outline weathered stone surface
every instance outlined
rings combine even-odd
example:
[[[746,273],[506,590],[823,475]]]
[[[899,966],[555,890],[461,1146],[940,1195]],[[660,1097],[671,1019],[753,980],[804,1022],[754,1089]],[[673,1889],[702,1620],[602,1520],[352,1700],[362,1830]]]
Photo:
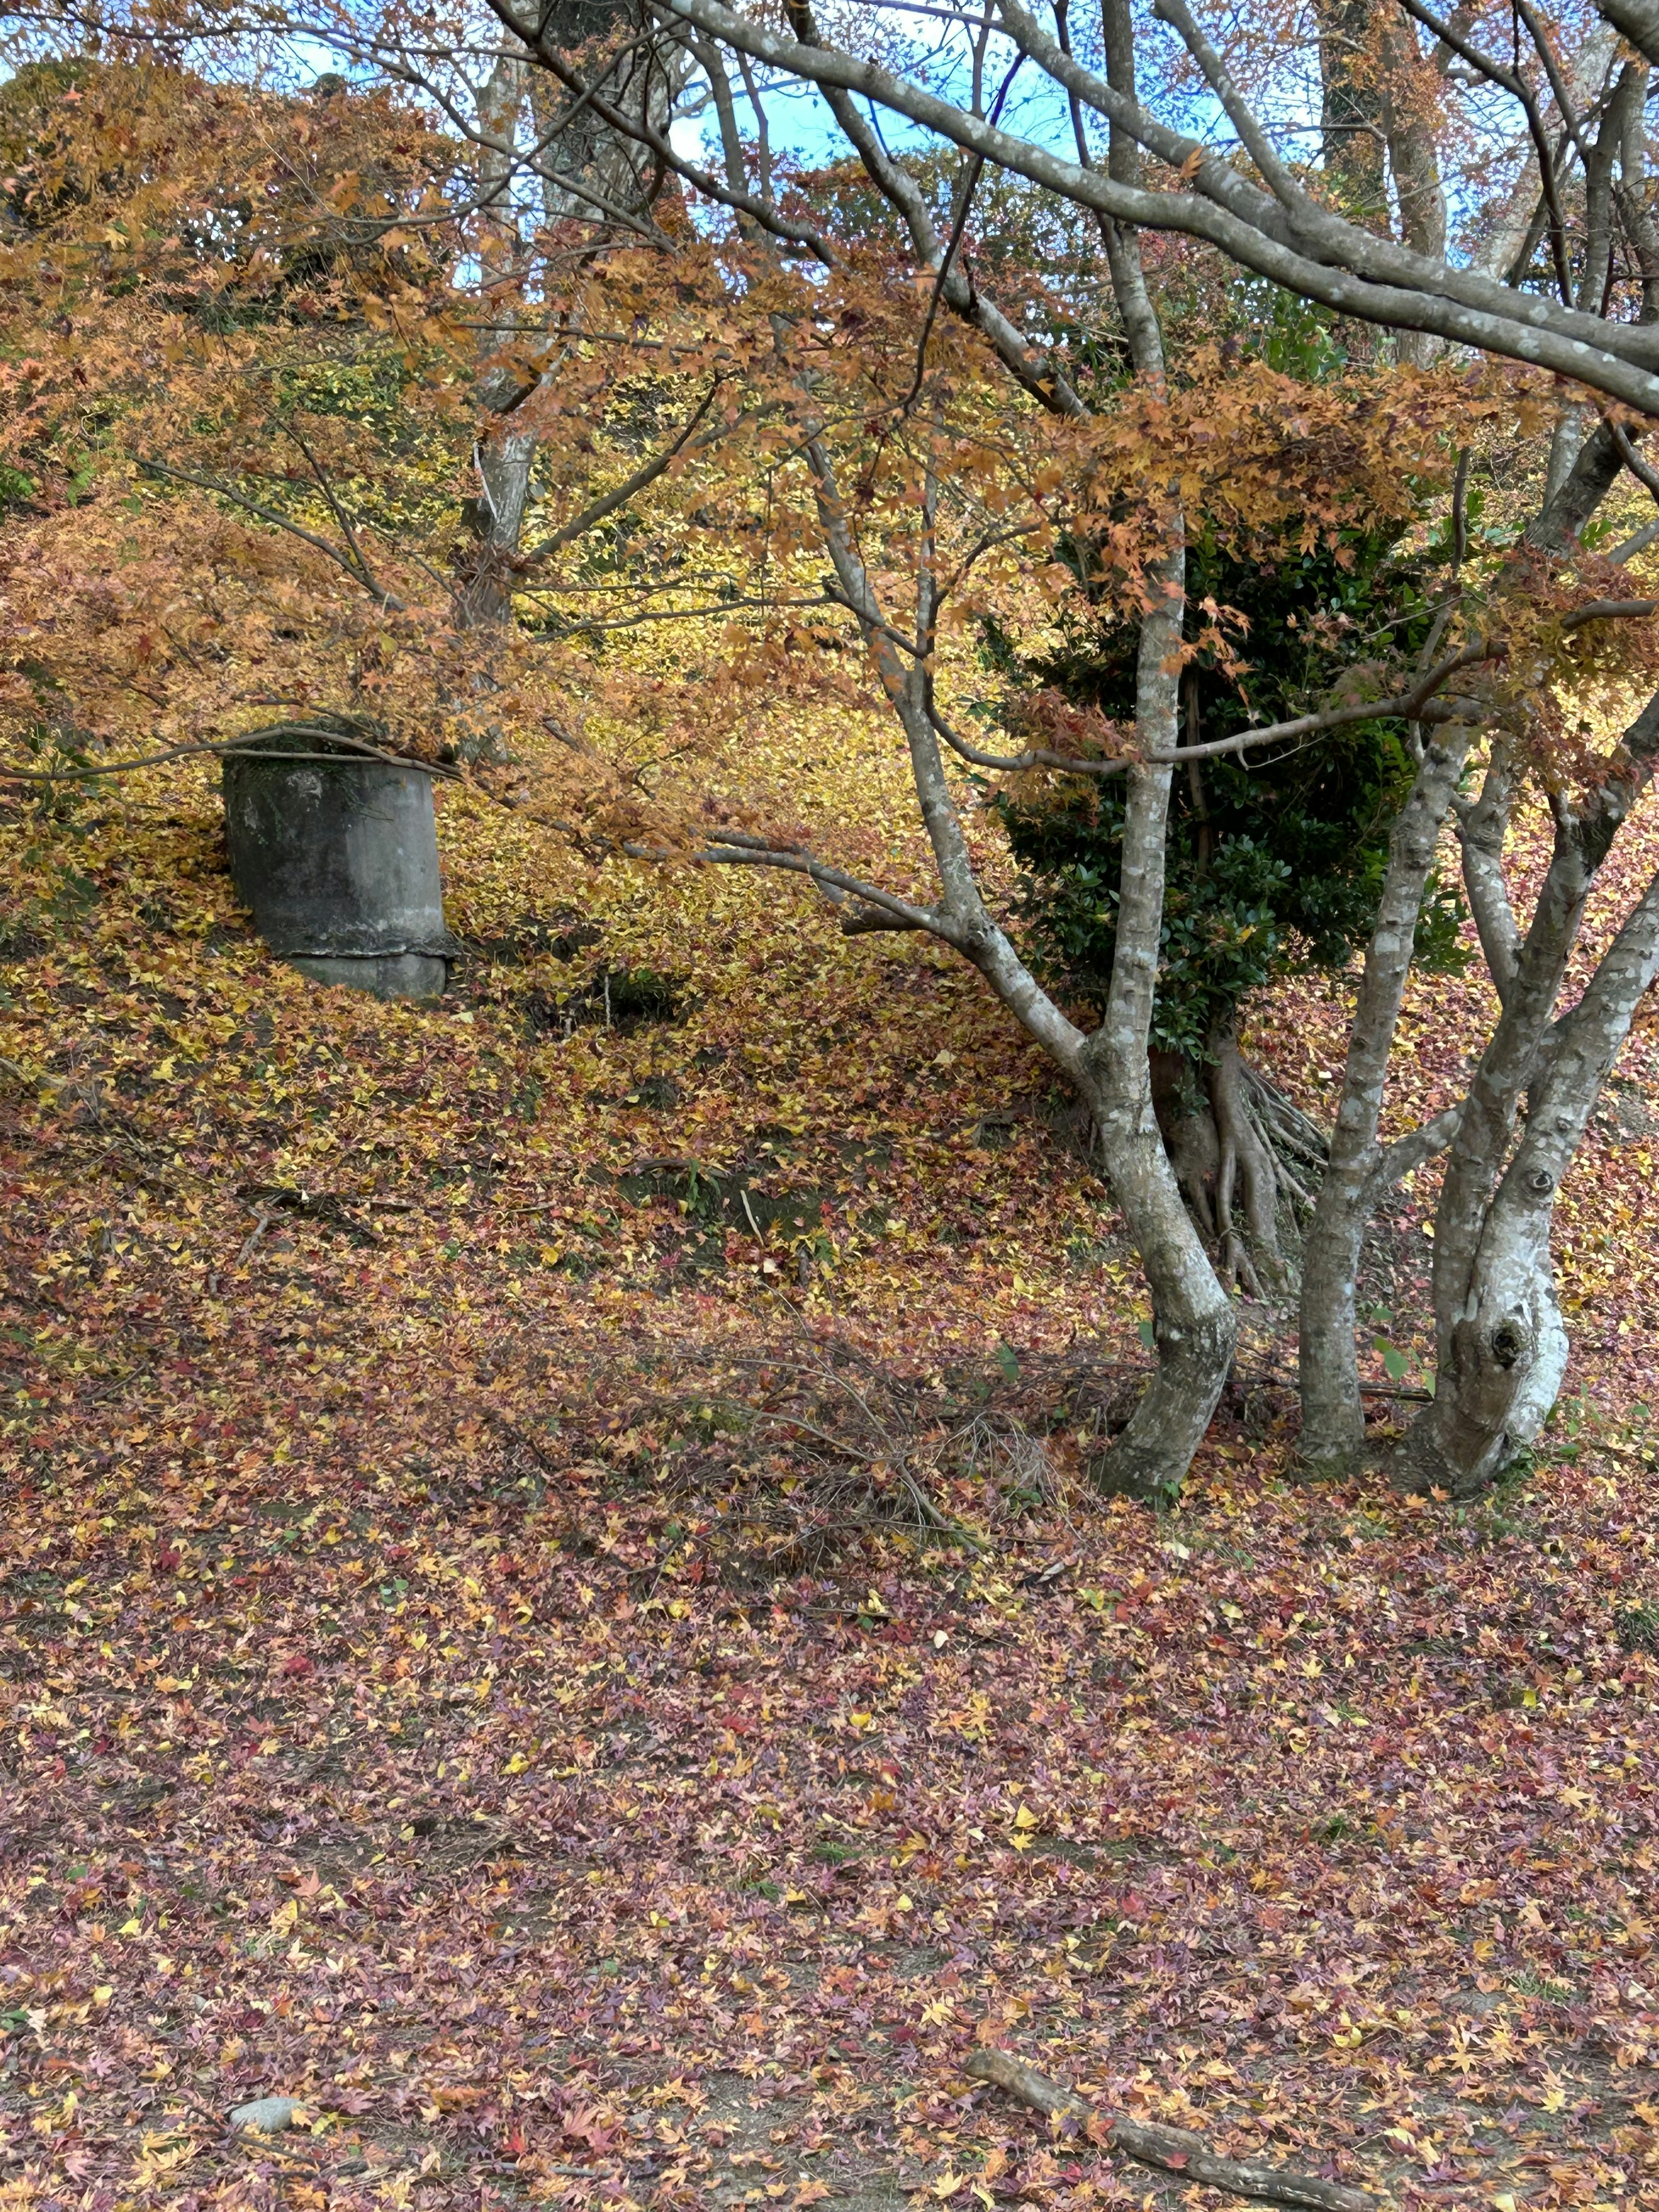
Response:
[[[298,2100],[280,2096],[268,2096],[234,2108],[228,2115],[232,2126],[260,2132],[279,2132],[289,2127],[298,2107]]]
[[[325,738],[252,739],[258,752],[225,760],[223,792],[232,878],[271,951],[319,981],[364,989],[381,997],[426,999],[442,993],[447,977],[446,956],[457,950],[445,927],[430,776],[415,769],[386,764],[344,750],[334,756]]]

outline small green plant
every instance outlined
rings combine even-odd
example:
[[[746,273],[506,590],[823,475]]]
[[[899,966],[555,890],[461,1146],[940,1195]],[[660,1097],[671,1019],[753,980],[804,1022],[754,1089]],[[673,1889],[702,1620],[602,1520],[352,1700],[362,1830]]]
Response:
[[[1374,1335],[1372,1348],[1381,1358],[1385,1371],[1392,1382],[1402,1382],[1412,1364],[1411,1357],[1397,1346],[1385,1335],[1380,1333]],[[1392,1309],[1384,1304],[1373,1305],[1365,1316],[1375,1331],[1385,1328],[1394,1317]]]
[[[1577,1994],[1569,1984],[1525,1972],[1510,1978],[1509,1986],[1519,1994],[1562,2004],[1571,2002]]]
[[[1621,1647],[1629,1653],[1638,1650],[1659,1651],[1659,1606],[1637,1601],[1620,1608],[1615,1616],[1614,1633]]]

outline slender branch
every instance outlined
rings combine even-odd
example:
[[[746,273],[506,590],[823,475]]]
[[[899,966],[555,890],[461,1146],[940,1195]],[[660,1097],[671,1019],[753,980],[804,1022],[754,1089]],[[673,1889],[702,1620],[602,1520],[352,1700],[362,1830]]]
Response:
[[[648,610],[633,617],[612,620],[564,621],[550,641],[560,642],[578,635],[603,632],[611,632],[665,623],[723,618],[738,611],[781,612],[830,607],[846,611],[846,602],[836,596],[826,594],[816,599],[783,599],[768,598],[738,599],[689,609]],[[566,587],[554,586],[526,590],[526,596],[535,599],[558,595]]]
[[[1471,449],[1465,445],[1459,452],[1453,489],[1452,511],[1452,558],[1453,580],[1455,584],[1467,555],[1468,544],[1467,485]]]
[[[1019,755],[1004,756],[987,752],[957,735],[931,706],[928,712],[936,731],[954,752],[974,765],[1012,772],[1044,767],[1080,775],[1112,775],[1139,765],[1182,765],[1196,759],[1234,755],[1267,744],[1319,736],[1341,727],[1373,720],[1419,720],[1430,701],[1460,669],[1504,656],[1507,649],[1503,642],[1481,641],[1450,653],[1407,691],[1388,700],[1342,705],[1164,754],[1127,755],[1097,761],[1044,748],[1029,748]],[[1565,627],[1574,628],[1595,618],[1650,612],[1659,602],[1598,602],[1567,618]]]
[[[1298,215],[1294,227],[1278,203],[1213,148],[1164,125],[1139,101],[1118,94],[1061,51],[1015,0],[998,0],[1003,24],[1052,78],[1125,129],[1160,161],[1192,176],[1194,190],[1152,191],[1085,170],[1043,145],[995,127],[871,61],[781,35],[720,0],[653,0],[659,14],[720,39],[798,78],[866,97],[1013,173],[1131,225],[1206,238],[1237,263],[1346,315],[1432,334],[1559,372],[1659,415],[1659,327],[1617,323],[1513,290],[1470,268],[1433,259],[1319,209]],[[490,0],[497,13],[524,36],[534,38],[534,26],[516,14],[520,0]]]
[[[1659,540],[1659,517],[1656,517],[1615,547],[1607,558],[1616,565],[1624,565]]]
[[[669,137],[641,117],[636,117],[592,94],[577,70],[555,45],[543,38],[539,21],[515,19],[509,0],[491,0],[496,12],[567,89],[590,93],[592,112],[615,132],[647,146],[666,167],[708,199],[747,216],[779,241],[804,247],[826,268],[838,267],[840,257],[830,241],[813,226],[782,215],[769,201],[721,181],[714,173],[679,156]]]
[[[378,582],[359,544],[352,523],[343,509],[326,476],[312,449],[295,423],[285,417],[281,419],[281,427],[299,447],[347,541],[356,566],[360,582],[385,605],[388,594]]]
[[[982,154],[970,155],[952,228],[938,268],[917,349],[914,382],[899,410],[907,416],[920,394],[925,377],[927,347],[941,301],[964,233],[975,191],[984,165]],[[991,110],[990,122],[996,123],[1024,58],[1018,55],[1005,77]]]
[[[893,927],[926,932],[960,948],[961,933],[947,916],[915,904],[819,861],[797,849],[769,847],[737,833],[728,833],[725,839],[694,856],[703,864],[772,868],[804,875],[824,889],[851,897],[892,919]],[[625,849],[632,858],[661,860],[671,856],[655,848],[630,844]]]
[[[33,785],[70,782],[125,774],[185,757],[248,757],[265,760],[328,762],[338,765],[343,746],[352,755],[475,787],[458,768],[385,750],[333,730],[315,726],[283,724],[230,741],[190,741],[152,754],[106,763],[94,763],[60,770],[27,771],[0,765],[0,781]],[[326,752],[275,755],[251,742],[253,738],[291,736],[325,740],[336,750]]]
[[[1573,307],[1573,290],[1565,221],[1560,204],[1556,162],[1536,101],[1519,70],[1508,68],[1474,44],[1455,23],[1442,20],[1419,0],[1400,0],[1402,8],[1480,73],[1516,100],[1522,108],[1534,147],[1555,262],[1557,283],[1564,306]],[[1563,116],[1572,131],[1570,113]]]
[[[407,604],[365,580],[352,556],[281,513],[222,483],[181,470],[149,458],[140,457],[137,465],[142,472],[189,484],[224,499],[307,543],[340,567],[351,580],[392,612],[408,612]]]
[[[1281,161],[1260,123],[1240,93],[1212,45],[1200,28],[1182,0],[1155,0],[1153,14],[1175,28],[1224,110],[1249,158],[1283,205],[1297,215],[1314,205],[1312,197]]]
[[[1626,467],[1656,498],[1659,500],[1659,471],[1640,455],[1624,425],[1615,422],[1609,424],[1614,441]]]
[[[900,415],[908,415],[921,392],[926,373],[927,354],[941,298],[966,225],[973,197],[983,165],[982,155],[971,154],[956,217],[935,277],[917,345],[915,368],[912,386],[899,407]]]
[[[1048,411],[1078,420],[1087,420],[1090,411],[1057,368],[1045,361],[1005,313],[958,270],[951,269],[945,277],[941,295],[951,310],[980,331],[1018,384]],[[872,120],[866,121],[844,88],[819,81],[818,91],[875,185],[902,217],[919,259],[928,268],[940,265],[941,250],[925,191],[909,173],[893,159]],[[808,0],[789,0],[789,18],[797,35],[810,47],[822,45]]]
[[[1376,1196],[1394,1187],[1410,1174],[1447,1149],[1457,1134],[1464,1112],[1464,1102],[1460,1102],[1424,1124],[1381,1149],[1371,1174],[1370,1188]]]
[[[694,413],[669,445],[650,459],[613,490],[592,501],[574,518],[524,556],[526,567],[543,560],[579,538],[662,476],[687,444],[715,398],[723,380],[716,378]]]
[[[1564,630],[1571,632],[1595,621],[1608,619],[1638,618],[1659,611],[1659,599],[1645,599],[1624,600],[1606,599],[1592,601],[1563,617],[1562,626]]]
[[[1358,2188],[1288,2170],[1243,2163],[1215,2155],[1200,2136],[1188,2130],[1094,2111],[1072,2093],[1006,2051],[981,2047],[972,2053],[962,2069],[970,2079],[991,2083],[1043,2114],[1081,2122],[1091,2140],[1104,2148],[1118,2149],[1138,2162],[1174,2172],[1182,2182],[1196,2182],[1230,2194],[1267,2200],[1316,2212],[1377,2212],[1377,2199]]]

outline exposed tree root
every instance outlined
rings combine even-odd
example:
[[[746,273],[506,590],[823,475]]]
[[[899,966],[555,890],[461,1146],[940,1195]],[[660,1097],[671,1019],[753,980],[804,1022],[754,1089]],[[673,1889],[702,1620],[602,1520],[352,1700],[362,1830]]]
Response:
[[[1326,1139],[1316,1126],[1242,1057],[1235,1026],[1230,1024],[1212,1033],[1206,1058],[1195,1062],[1163,1053],[1153,1054],[1153,1099],[1175,1171],[1190,1212],[1214,1250],[1223,1279],[1254,1298],[1287,1297],[1295,1288],[1301,1219],[1310,1212],[1326,1154]]]

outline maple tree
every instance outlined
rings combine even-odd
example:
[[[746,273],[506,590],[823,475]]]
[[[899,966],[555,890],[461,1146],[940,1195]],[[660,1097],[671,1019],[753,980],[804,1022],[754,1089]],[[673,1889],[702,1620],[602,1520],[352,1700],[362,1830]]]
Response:
[[[1044,359],[952,258],[980,167],[989,161],[1101,216],[1125,344],[1150,391],[1168,374],[1132,223],[1187,231],[1339,312],[1581,373],[1611,399],[1645,404],[1641,331],[1626,318],[1647,252],[1641,149],[1626,131],[1626,111],[1645,78],[1602,44],[1608,95],[1592,148],[1544,26],[1531,30],[1565,131],[1560,154],[1534,145],[1537,190],[1545,216],[1504,283],[1400,247],[1324,204],[1276,151],[1248,103],[1248,74],[1272,69],[1244,33],[1231,74],[1189,16],[1168,10],[1187,57],[1223,107],[1261,184],[1170,126],[1136,92],[1136,29],[1127,13],[1103,17],[1105,79],[1073,52],[1063,17],[1052,35],[1021,7],[996,8],[982,21],[1066,93],[1073,113],[1076,161],[1004,129],[981,101],[966,106],[823,36],[810,9],[791,10],[787,33],[712,0],[662,9],[661,35],[684,26],[710,82],[726,71],[719,48],[815,85],[866,172],[906,221],[919,264],[935,272],[933,297],[965,316],[1022,386],[1072,423],[1092,411],[1053,359]],[[1440,1388],[1404,1462],[1416,1480],[1467,1488],[1534,1431],[1560,1381],[1560,1347],[1543,1248],[1559,1166],[1516,1156],[1499,1189],[1520,1091],[1549,1017],[1535,1006],[1523,1045],[1496,1035],[1492,1099],[1458,1123],[1448,1200],[1462,1218],[1439,1249]],[[1360,1437],[1351,1302],[1365,1216],[1390,1171],[1411,1171],[1451,1135],[1449,1120],[1385,1157],[1374,1138],[1402,939],[1398,907],[1419,907],[1432,867],[1431,838],[1399,858],[1370,963],[1375,998],[1363,1000],[1366,1039],[1351,1069],[1344,1151],[1316,1229],[1320,1322],[1304,1334],[1310,1455],[1325,1462],[1354,1448]],[[1230,1333],[1208,1270],[1170,1209],[1168,1168],[1115,1141],[1137,1116],[1133,1100],[1090,1097],[1112,1176],[1152,1278],[1170,1362],[1121,1448],[1122,1479],[1152,1489],[1177,1479],[1231,1358]],[[925,788],[942,753],[923,698],[906,706],[892,623],[834,547],[838,489],[813,459],[827,539],[908,736],[947,892],[994,988],[1030,1019],[1030,976],[982,939],[977,894],[948,851],[942,795]],[[1555,1060],[1567,1158],[1650,974],[1647,908],[1638,907],[1621,945],[1577,1019],[1586,1050]],[[1629,455],[1640,472],[1631,431],[1613,416],[1586,440],[1583,403],[1562,410],[1533,547],[1563,562]],[[922,194],[852,103],[854,90],[961,146],[969,161],[951,237],[942,236]],[[1422,73],[1415,37],[1394,38],[1379,15],[1375,51],[1345,64],[1352,83],[1327,89],[1325,125],[1339,136],[1364,82],[1402,114]],[[1649,611],[1646,601],[1598,592],[1585,570],[1577,607],[1522,589],[1536,564],[1510,562],[1500,594],[1507,618],[1601,622]],[[1562,259],[1559,308],[1529,289],[1531,254],[1552,223],[1558,255],[1566,252],[1558,204],[1572,156],[1583,165],[1583,264],[1573,274]],[[728,97],[720,107],[727,173],[714,191],[761,236],[800,244],[800,226],[756,198]],[[1449,751],[1430,744],[1406,823],[1428,807],[1427,831],[1438,835],[1476,725],[1495,711],[1463,708]],[[1538,94],[1455,27],[1443,27],[1481,87],[1513,95],[1537,137]],[[1168,668],[1137,703],[1141,745],[1172,762],[1176,728]],[[1124,1001],[1101,1030],[1118,1071],[1142,1060],[1149,1009]],[[1154,962],[1162,870],[1147,884],[1146,925],[1121,934],[1115,979]],[[1545,902],[1540,988],[1552,1012],[1575,926]],[[505,21],[565,83],[582,86],[581,71],[530,22],[501,9]],[[1124,919],[1134,916],[1138,843],[1133,805],[1124,826]],[[1084,108],[1104,121],[1115,151],[1102,171],[1091,158]],[[1471,665],[1516,648],[1519,638],[1462,635]],[[1192,179],[1183,189],[1150,190],[1140,175],[1148,157]],[[1089,1096],[1066,1031],[1051,1028],[1051,1049]],[[1320,267],[1283,247],[1286,221],[1319,249]],[[1175,510],[1164,515],[1164,568],[1185,546]],[[1166,616],[1153,604],[1141,624],[1149,653]],[[1149,817],[1166,806],[1166,775],[1148,786]],[[1411,175],[1405,193],[1420,216],[1426,178]],[[1144,549],[1137,574],[1159,579],[1158,559]],[[1140,453],[1141,480],[1158,465],[1151,447]],[[1176,595],[1173,569],[1155,587]]]
[[[1073,204],[865,134],[826,173],[734,128],[713,169],[684,160],[645,88],[705,87],[718,125],[771,96],[717,51],[644,58],[676,29],[620,8],[550,17],[557,64],[442,21],[331,33],[352,74],[299,94],[239,73],[234,22],[196,71],[153,49],[81,54],[22,78],[7,159],[32,216],[6,233],[6,768],[0,809],[0,2203],[1159,2203],[1247,2166],[1296,2202],[1601,2207],[1651,2199],[1653,1032],[1643,1014],[1553,1196],[1554,1283],[1577,1361],[1553,1423],[1483,1499],[1401,1496],[1369,1474],[1302,1487],[1318,1375],[1346,1377],[1389,1448],[1435,1360],[1432,1272],[1481,1205],[1482,1154],[1443,1176],[1433,1146],[1470,1114],[1487,1148],[1529,1025],[1623,992],[1620,938],[1656,866],[1655,823],[1603,783],[1607,735],[1651,676],[1639,602],[1645,495],[1611,428],[1569,392],[1506,371],[1367,349],[1343,319],[1238,283],[1224,258],[1148,233],[1126,319],[1098,289],[1124,246]],[[1024,1030],[936,924],[947,903],[911,763],[939,767],[960,878],[1001,934],[988,964],[1034,977],[1006,841],[975,776],[1010,804],[1073,789],[1130,793],[1138,860],[1161,873],[1194,676],[1224,744],[1273,715],[1336,747],[1400,744],[1411,783],[1356,978],[1298,972],[1246,1000],[1243,1046],[1280,1095],[1325,1122],[1340,1103],[1305,1255],[1298,1377],[1275,1316],[1230,1297],[1163,1155],[1154,1122],[1100,1152],[1060,1142],[1056,981]],[[250,931],[224,876],[216,750],[281,715],[434,770],[447,905],[469,957],[436,1006],[319,992]],[[1436,591],[1434,651],[1339,639],[1306,698],[1253,690],[1197,518],[1334,567],[1346,532],[1392,528]],[[1161,1224],[1230,1358],[1212,1407],[1191,1389],[1147,1486],[1165,1510],[1100,1498],[1149,1375]],[[984,625],[1051,656],[1068,634],[1137,651],[1137,698],[990,679]],[[1167,901],[1147,891],[1113,1091],[1145,1106]],[[1331,149],[1372,123],[1406,147],[1364,42],[1367,18],[1333,18]],[[1462,972],[1409,967],[1448,824],[1477,925]],[[590,72],[639,63],[639,103],[586,100]],[[1379,225],[1376,163],[1340,179],[1345,207]],[[290,2124],[270,2135],[225,2115],[274,2097]],[[1036,2063],[1055,2125],[1006,2094]]]
[[[1170,562],[1187,562],[1182,507],[1200,495],[1229,501],[1236,525],[1260,532],[1291,513],[1335,543],[1347,514],[1391,498],[1396,511],[1421,500],[1425,472],[1445,478],[1457,439],[1498,410],[1537,403],[1489,392],[1472,402],[1442,371],[1419,388],[1325,391],[1186,343],[1172,386],[1161,325],[1164,286],[1148,289],[1136,242],[1105,210],[1104,253],[1116,302],[1121,351],[1095,359],[1087,339],[1036,349],[957,254],[985,150],[975,142],[946,234],[936,191],[895,161],[837,84],[809,14],[793,27],[819,58],[789,64],[825,86],[832,115],[890,216],[884,232],[846,247],[802,220],[765,146],[751,178],[736,121],[731,74],[694,22],[688,50],[672,25],[635,24],[606,52],[558,43],[576,33],[609,30],[618,18],[548,21],[520,55],[495,56],[465,125],[476,157],[478,298],[471,389],[496,419],[476,447],[479,488],[468,509],[477,544],[445,627],[451,665],[431,666],[432,612],[404,602],[422,647],[404,656],[410,694],[399,723],[386,715],[397,686],[378,665],[374,728],[336,714],[327,725],[432,746],[428,697],[435,686],[460,722],[436,750],[472,760],[501,750],[502,731],[537,710],[501,660],[508,580],[715,445],[724,495],[698,475],[701,527],[715,514],[738,524],[763,562],[797,560],[816,536],[830,556],[830,595],[854,615],[873,669],[905,732],[945,897],[917,904],[804,853],[782,824],[754,825],[708,842],[696,818],[599,770],[585,812],[601,832],[632,848],[723,864],[788,867],[851,899],[848,927],[927,928],[963,950],[1036,1035],[1091,1110],[1108,1170],[1148,1270],[1160,1348],[1159,1377],[1114,1452],[1114,1480],[1152,1495],[1179,1483],[1233,1356],[1234,1322],[1145,1107],[1152,981],[1164,928],[1163,827],[1177,742],[1176,672],[1182,615]],[[1143,652],[1132,750],[1114,754],[1110,732],[1089,732],[1090,773],[1124,773],[1122,909],[1104,1017],[1091,1047],[1037,983],[983,900],[945,768],[946,754],[1016,774],[1028,769],[1075,774],[1075,734],[995,756],[963,742],[942,714],[933,662],[955,596],[969,613],[998,582],[1036,581],[1043,553],[1062,539],[1085,548],[1078,584],[1139,614]],[[1548,1206],[1516,1217],[1485,1262],[1493,1310],[1475,1327],[1473,1353],[1451,1355],[1455,1316],[1469,1301],[1449,1259],[1439,1289],[1442,1388],[1413,1448],[1421,1480],[1474,1484],[1537,1428],[1560,1380],[1549,1273],[1537,1248]],[[1352,1316],[1360,1239],[1378,1192],[1446,1143],[1446,1115],[1385,1157],[1375,1143],[1388,1020],[1363,1016],[1372,1049],[1355,1058],[1346,1122],[1316,1218],[1302,1366],[1310,1455],[1330,1461],[1361,1437]],[[1543,593],[1528,556],[1486,562],[1478,580],[1465,547],[1437,621],[1442,660],[1399,680],[1395,700],[1423,730],[1453,711],[1433,696],[1455,673],[1525,655],[1528,631],[1581,690],[1587,674],[1568,637],[1646,606],[1611,597],[1583,568]],[[577,361],[597,354],[582,400],[617,399],[663,349],[680,371],[698,363],[714,370],[677,428],[616,490],[586,504],[528,556],[519,549],[526,498],[550,431],[572,414]],[[1560,415],[1540,532],[1558,556],[1574,545],[1628,453],[1631,434],[1615,421],[1583,445],[1582,407]],[[659,105],[690,65],[710,85],[720,124],[724,178],[675,152]],[[1465,734],[1424,757],[1414,799],[1437,834],[1478,720],[1508,713],[1501,679],[1446,726]],[[1432,855],[1399,854],[1372,947],[1375,992],[1397,1000],[1402,899],[1415,910],[1435,870]],[[560,289],[561,242],[574,201],[605,216],[605,252],[578,251],[576,289]],[[688,229],[678,200],[658,204],[670,173],[737,216],[726,238]],[[1443,1252],[1475,1249],[1506,1217],[1489,1171],[1485,1195],[1458,1200],[1469,1219]],[[888,611],[878,565],[898,559],[920,597],[909,647]],[[1299,740],[1366,717],[1361,697],[1266,732]],[[553,222],[531,233],[503,212],[514,178],[530,178]],[[570,95],[581,127],[564,149],[564,121],[526,88],[543,69]],[[779,62],[775,34],[708,24],[746,67],[753,53]],[[805,509],[777,496],[790,440],[805,459],[811,500]],[[377,601],[377,621],[391,605],[356,541],[337,563]],[[1598,647],[1606,695],[1639,665],[1642,649]],[[1487,1167],[1495,1171],[1519,1093],[1501,1081]],[[1587,1115],[1604,1053],[1578,1067],[1571,1122]],[[1613,1048],[1645,974],[1641,955],[1617,993]],[[905,260],[928,284],[918,345],[915,298],[890,280]],[[1055,64],[1018,10],[1003,25],[1044,67]],[[1505,629],[1476,635],[1476,602],[1496,593]],[[615,326],[631,318],[634,337],[586,339],[597,307]],[[904,112],[914,98],[899,78],[870,79],[879,95]],[[629,144],[655,162],[636,204],[622,170],[640,184],[640,160],[618,151]],[[960,537],[961,564],[948,581],[939,561],[948,527]],[[1074,118],[1079,177],[1093,178],[1081,107]],[[780,246],[806,255],[821,275],[806,279]],[[400,61],[398,74],[439,98],[433,83]],[[1226,751],[1263,741],[1260,729],[1222,741]],[[655,589],[636,563],[626,580],[648,598]],[[1460,1161],[1473,1145],[1474,1117],[1458,1126]],[[527,116],[535,144],[522,157],[516,134]],[[938,325],[941,305],[958,333],[948,343]],[[765,484],[763,526],[748,486]]]

